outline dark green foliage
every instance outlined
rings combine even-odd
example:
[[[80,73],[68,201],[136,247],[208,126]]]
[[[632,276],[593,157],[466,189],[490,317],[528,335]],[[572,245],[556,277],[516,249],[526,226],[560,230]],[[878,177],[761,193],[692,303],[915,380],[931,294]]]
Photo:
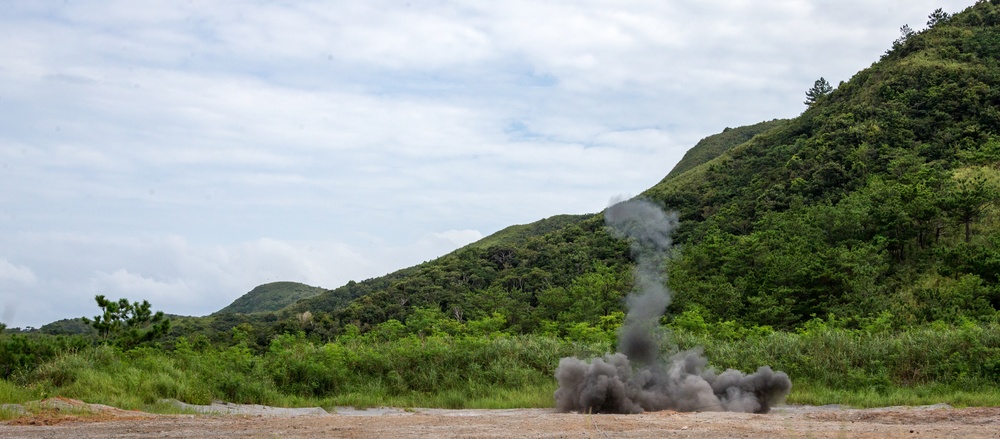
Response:
[[[680,212],[684,224],[676,239],[684,248],[671,265],[671,286],[677,292],[674,313],[698,304],[714,317],[786,328],[797,327],[816,314],[871,316],[888,309],[911,322],[934,321],[939,313],[924,312],[959,291],[974,291],[992,304],[986,309],[980,299],[946,299],[961,305],[944,314],[989,321],[996,318],[996,277],[984,274],[997,243],[985,238],[997,217],[997,137],[1000,130],[1000,66],[995,46],[981,41],[994,41],[996,6],[982,2],[966,12],[947,17],[937,13],[932,30],[906,33],[883,61],[860,73],[794,120],[758,136],[696,169],[697,179],[684,176],[665,180],[645,194]],[[954,262],[963,242],[973,243],[980,262],[964,265],[940,259],[945,254]],[[975,288],[953,286],[970,285],[972,273],[983,282]]]
[[[340,309],[355,299],[386,288],[399,279],[410,276],[418,270],[419,266],[405,269],[377,278],[365,280],[361,282],[350,281],[345,285],[309,298],[303,299],[287,307],[286,311],[298,314],[308,310],[314,312],[318,310],[330,311]]]
[[[827,388],[847,390],[864,390],[937,384],[970,390],[1000,385],[1000,333],[996,325],[935,326],[916,328],[900,333],[881,330],[874,319],[860,329],[845,329],[846,322],[835,318],[811,320],[797,333],[749,331],[741,336],[728,339],[686,331],[676,332],[675,337],[680,349],[703,347],[705,354],[717,368],[746,369],[749,365],[768,364],[777,370],[786,371],[794,381],[822,385]],[[707,332],[726,331],[725,327],[709,325]]]
[[[814,83],[813,87],[806,91],[806,99],[804,104],[810,107],[816,104],[819,100],[832,92],[833,88],[822,76]]]
[[[96,334],[96,330],[82,318],[74,318],[72,319],[64,319],[44,325],[37,331],[44,334],[59,335],[91,335]]]
[[[89,341],[79,336],[46,336],[34,334],[23,335],[19,334],[12,335],[0,335],[0,378],[7,379],[18,373],[26,373],[32,371],[40,365],[53,359],[58,355],[75,352],[90,345]]]
[[[83,321],[96,329],[103,340],[112,342],[126,349],[130,349],[139,345],[156,339],[166,334],[170,327],[170,321],[161,310],[153,314],[149,302],[145,300],[141,302],[129,302],[128,299],[122,298],[117,301],[108,300],[102,295],[96,295],[95,300],[103,312],[92,319],[83,316]]]
[[[505,228],[470,245],[475,247],[486,248],[498,246],[514,246],[523,245],[526,241],[532,237],[540,236],[545,234],[580,222],[590,217],[590,215],[557,215],[552,217],[523,225],[516,225]]]
[[[951,17],[948,13],[943,11],[943,9],[939,8],[929,14],[927,24],[928,28],[934,27],[939,24],[947,22]]]
[[[788,121],[775,119],[775,120],[762,122],[752,125],[734,128],[727,128],[720,133],[704,138],[688,151],[667,175],[664,179],[670,179],[717,157],[732,148],[746,142],[758,134],[782,125]]]
[[[240,313],[247,314],[261,312],[277,311],[299,300],[316,296],[328,291],[322,288],[315,287],[295,282],[274,282],[256,287],[236,300],[231,304],[220,310],[215,314],[234,313]]]

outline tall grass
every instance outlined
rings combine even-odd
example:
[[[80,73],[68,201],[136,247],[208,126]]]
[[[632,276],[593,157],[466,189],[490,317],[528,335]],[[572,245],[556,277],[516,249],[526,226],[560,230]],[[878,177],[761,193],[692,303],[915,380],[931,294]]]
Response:
[[[920,387],[930,385],[946,385],[956,389],[972,390],[1000,384],[1000,324],[953,326],[924,327],[898,333],[884,332],[869,332],[818,325],[799,333],[776,332],[761,336],[725,340],[715,339],[705,334],[675,333],[674,340],[680,350],[702,345],[709,361],[717,367],[750,370],[763,365],[785,371],[795,380],[801,380],[831,389],[854,390]]]
[[[284,406],[327,406],[348,405],[362,407],[385,405],[457,408],[495,408],[551,406],[554,369],[561,357],[574,355],[589,356],[601,354],[609,348],[606,344],[580,344],[542,336],[490,337],[411,337],[385,342],[353,340],[319,346],[300,337],[288,335],[275,338],[267,355],[254,355],[244,344],[222,349],[208,348],[196,351],[183,342],[172,352],[147,348],[123,352],[115,347],[103,346],[58,357],[19,379],[22,384],[42,388],[48,393],[131,409],[152,408],[160,399],[169,398],[205,405],[214,400]]]
[[[0,402],[20,402],[53,394],[132,409],[156,408],[158,400],[169,398],[202,405],[215,400],[283,406],[381,406],[465,408],[552,407],[555,387],[554,370],[562,356],[595,357],[612,350],[608,343],[583,344],[544,336],[407,337],[384,342],[358,336],[327,344],[315,344],[301,336],[287,335],[274,338],[268,353],[254,354],[244,343],[229,347],[193,346],[181,340],[174,351],[146,348],[124,352],[112,346],[100,346],[60,355],[29,372],[17,374],[0,383]],[[1000,331],[997,325],[922,328],[900,333],[858,331],[815,324],[800,333],[760,332],[748,337],[713,338],[710,334],[677,331],[669,339],[674,351],[701,347],[713,367],[752,371],[763,364],[788,373],[793,381],[792,403],[825,404],[837,403],[855,406],[904,405],[945,402],[955,405],[1000,405]]]
[[[14,383],[4,379],[0,379],[0,404],[17,404],[38,399],[45,396],[42,390],[37,386],[20,386]]]
[[[906,387],[873,387],[858,389],[836,389],[799,380],[788,398],[787,402],[791,404],[818,405],[837,404],[860,408],[895,406],[915,406],[945,403],[957,407],[982,406],[1000,406],[1000,387],[985,387],[973,389],[965,389],[947,385],[935,384]]]

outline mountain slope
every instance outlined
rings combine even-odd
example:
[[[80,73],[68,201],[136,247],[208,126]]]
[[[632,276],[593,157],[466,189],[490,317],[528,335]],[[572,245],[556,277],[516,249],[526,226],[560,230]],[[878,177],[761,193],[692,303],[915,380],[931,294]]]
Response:
[[[315,287],[295,282],[273,282],[256,287],[236,300],[231,304],[214,313],[221,314],[240,313],[245,314],[274,311],[282,309],[299,300],[312,297],[326,292],[324,288]]]
[[[521,245],[530,238],[542,235],[580,222],[588,218],[593,215],[558,215],[538,221],[529,224],[509,226],[474,243],[470,244],[470,246],[482,248],[487,248],[498,245]]]
[[[762,122],[752,125],[734,128],[727,128],[720,133],[704,138],[691,148],[667,175],[664,179],[669,179],[684,173],[689,170],[713,159],[736,146],[746,142],[758,134],[786,124],[786,120],[773,119],[775,120]]]
[[[877,63],[857,75],[786,126],[761,135],[696,169],[697,174],[663,182],[645,193],[680,211],[685,226],[682,240],[689,243],[684,259],[671,268],[674,286],[688,291],[677,306],[700,305],[714,317],[789,326],[828,312],[849,316],[894,315],[901,323],[960,318],[994,318],[1000,303],[995,276],[997,232],[994,207],[998,191],[998,133],[1000,126],[999,10],[993,3],[981,2],[968,10],[900,42]]]
[[[875,320],[898,326],[930,322],[997,319],[1000,306],[1000,216],[996,211],[1000,180],[1000,8],[994,2],[980,2],[961,13],[937,22],[932,28],[900,39],[882,58],[792,120],[770,122],[773,126],[741,128],[738,133],[754,132],[745,143],[721,133],[714,140],[723,147],[709,148],[709,139],[678,169],[643,194],[679,214],[682,223],[675,235],[676,253],[666,268],[675,297],[670,312],[691,312],[707,320],[729,320],[748,326],[798,327],[814,317],[834,313],[858,326]],[[334,334],[350,323],[366,330],[394,318],[405,324],[415,314],[462,321],[501,314],[509,331],[574,333],[614,322],[620,315],[624,295],[630,290],[632,261],[623,242],[606,234],[601,216],[589,216],[541,233],[510,233],[518,239],[487,241],[392,275],[346,286],[296,305],[287,311],[323,313],[324,330]],[[321,304],[319,297],[337,298]]]

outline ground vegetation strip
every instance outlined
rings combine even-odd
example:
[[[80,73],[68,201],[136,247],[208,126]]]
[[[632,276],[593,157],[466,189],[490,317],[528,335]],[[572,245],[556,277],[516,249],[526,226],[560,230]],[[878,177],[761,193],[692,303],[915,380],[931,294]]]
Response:
[[[245,333],[233,336],[240,341],[228,346],[211,344],[205,337],[177,340],[172,348],[150,346],[124,350],[114,344],[78,347],[58,352],[47,345],[58,340],[52,337],[6,336],[0,343],[16,343],[18,350],[39,352],[34,359],[18,358],[22,365],[0,382],[0,403],[16,403],[57,395],[128,409],[147,409],[163,398],[207,405],[213,400],[280,406],[377,406],[473,408],[554,407],[554,373],[562,357],[593,358],[612,351],[614,331],[606,333],[603,340],[583,342],[542,335],[513,335],[504,333],[419,335],[417,328],[387,323],[368,333],[340,337],[334,342],[316,343],[302,333],[276,336],[263,354],[251,349]],[[762,364],[787,372],[795,384],[788,402],[816,404],[845,403],[860,406],[948,403],[956,406],[1000,404],[1000,378],[1000,329],[997,325],[933,326],[901,332],[887,331],[876,323],[863,329],[844,328],[841,321],[814,320],[799,332],[779,332],[763,328],[746,329],[724,324],[709,324],[687,313],[663,340],[662,354],[665,359],[681,351],[698,350],[719,373],[727,369],[755,370]],[[0,353],[13,351],[0,346]]]

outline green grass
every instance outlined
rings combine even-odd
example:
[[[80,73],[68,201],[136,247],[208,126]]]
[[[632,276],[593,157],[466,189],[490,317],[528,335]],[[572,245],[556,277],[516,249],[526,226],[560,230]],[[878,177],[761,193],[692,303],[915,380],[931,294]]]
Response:
[[[402,407],[503,409],[554,407],[554,369],[563,356],[591,358],[611,349],[606,343],[582,344],[541,336],[460,337],[410,337],[388,341],[352,339],[330,344],[315,344],[301,337],[283,336],[275,339],[267,353],[259,356],[242,345],[223,348],[210,347],[197,351],[182,343],[174,352],[148,348],[123,352],[116,347],[102,346],[62,354],[32,370],[0,381],[0,403],[22,403],[51,396],[61,396],[123,408],[170,413],[178,409],[159,401],[172,398],[192,404],[208,404],[214,400],[285,407]],[[690,332],[676,332],[670,338],[681,350],[701,345],[710,363],[719,370],[733,368],[749,372],[765,364],[788,373],[794,384],[788,403],[815,405],[838,404],[861,407],[947,403],[956,406],[1000,406],[997,371],[1000,366],[1000,342],[996,325],[920,328],[901,333],[869,333],[817,324],[800,333],[765,333],[727,340]]]
[[[801,381],[793,383],[793,389],[787,400],[787,404],[808,405],[821,405],[838,404],[858,408],[897,406],[918,406],[945,403],[955,407],[969,407],[1000,406],[1000,389],[993,387],[986,387],[973,391],[941,385],[932,385],[913,387],[872,388],[847,390],[830,388]]]
[[[554,407],[553,395],[557,387],[556,381],[547,382],[514,389],[498,387],[481,387],[476,391],[450,389],[435,393],[413,392],[400,395],[391,395],[383,389],[377,389],[373,392],[353,392],[322,399],[310,399],[314,404],[302,404],[331,408],[335,406],[348,406],[360,409],[384,406],[410,408],[482,409],[545,408]]]
[[[7,380],[0,379],[0,404],[20,404],[26,402],[40,399],[45,397],[45,393],[39,387],[35,386],[25,387],[27,386],[20,386]]]

